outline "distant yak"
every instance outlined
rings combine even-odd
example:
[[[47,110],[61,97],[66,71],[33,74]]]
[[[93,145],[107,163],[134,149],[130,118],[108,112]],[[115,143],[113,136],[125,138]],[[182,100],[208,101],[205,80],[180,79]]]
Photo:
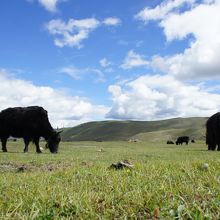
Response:
[[[187,146],[189,142],[189,137],[187,136],[181,136],[177,138],[176,145],[180,145],[178,144],[182,145],[184,142]]]
[[[206,125],[206,143],[208,146],[208,150],[213,150],[213,152],[216,148],[217,145],[217,147],[218,152],[220,149],[220,112],[217,113],[213,115],[207,120]]]
[[[170,140],[169,141],[168,139],[167,144],[174,144],[174,142]]]
[[[37,106],[30,106],[28,107],[20,107],[8,108],[0,112],[0,137],[2,144],[2,151],[7,153],[6,143],[7,145],[7,139],[11,136],[17,138],[23,138],[25,145],[24,152],[28,152],[28,146],[31,140],[35,144],[37,153],[41,153],[39,142],[41,136],[47,141],[47,146],[51,153],[57,153],[60,140],[61,140],[59,132],[56,132],[52,127],[48,119],[47,111],[41,107]]]

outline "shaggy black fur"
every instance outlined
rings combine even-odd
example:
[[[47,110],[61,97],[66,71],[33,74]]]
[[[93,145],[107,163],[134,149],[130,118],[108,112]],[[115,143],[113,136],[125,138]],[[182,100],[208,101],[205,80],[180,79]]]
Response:
[[[25,145],[24,152],[28,152],[28,145],[31,140],[35,144],[37,153],[41,153],[39,142],[40,137],[44,137],[47,142],[47,145],[51,153],[57,153],[60,140],[60,132],[56,132],[52,127],[48,119],[47,111],[41,107],[37,106],[31,106],[27,107],[20,107],[8,108],[0,112],[0,137],[2,144],[2,148],[3,152],[7,152],[6,146],[7,140],[10,136],[18,138],[23,138]]]
[[[206,126],[206,143],[208,146],[208,150],[213,150],[213,152],[216,148],[216,144],[218,146],[217,149],[219,152],[220,148],[220,112],[218,112],[210,117],[207,121]]]
[[[181,144],[181,146],[184,142],[187,146],[189,142],[189,137],[187,136],[181,136],[177,138],[176,145],[177,145]]]

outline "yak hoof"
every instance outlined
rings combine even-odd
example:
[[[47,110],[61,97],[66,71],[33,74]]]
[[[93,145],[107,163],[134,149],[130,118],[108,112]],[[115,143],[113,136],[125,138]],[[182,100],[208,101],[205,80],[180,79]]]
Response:
[[[37,151],[38,154],[42,153],[42,151],[38,150],[40,151]]]
[[[7,149],[2,149],[3,152],[7,152]]]

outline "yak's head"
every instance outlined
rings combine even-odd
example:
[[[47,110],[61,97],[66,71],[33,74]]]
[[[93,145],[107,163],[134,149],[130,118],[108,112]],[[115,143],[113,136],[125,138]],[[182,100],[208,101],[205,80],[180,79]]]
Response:
[[[49,148],[50,152],[53,153],[57,153],[58,151],[59,143],[61,139],[60,134],[62,131],[56,132],[57,131],[53,131],[51,136],[49,137],[47,141],[46,148]]]

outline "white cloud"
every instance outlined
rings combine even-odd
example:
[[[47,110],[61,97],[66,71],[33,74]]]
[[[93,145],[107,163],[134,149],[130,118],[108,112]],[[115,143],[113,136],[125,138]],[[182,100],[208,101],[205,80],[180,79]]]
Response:
[[[82,79],[83,76],[82,76],[84,72],[82,70],[78,69],[73,66],[69,66],[61,68],[59,72],[62,73],[64,73],[72,77],[73,79],[78,80]]]
[[[51,12],[55,12],[57,11],[57,7],[58,3],[64,2],[65,1],[69,1],[67,0],[37,0],[40,4],[47,10]],[[37,1],[35,0],[25,0],[28,2],[33,3],[35,1]]]
[[[109,91],[112,95],[113,107],[107,115],[110,118],[125,119],[148,120],[156,120],[177,117],[204,116],[208,116],[220,110],[220,94],[212,94],[207,92],[200,87],[200,85],[186,85],[171,76],[165,75],[164,76],[158,75],[150,76],[146,75],[140,77],[135,80],[125,84],[124,86],[114,85],[109,86]]]
[[[158,20],[162,19],[166,16],[171,12],[176,9],[177,9],[185,4],[192,5],[197,1],[195,0],[167,0],[165,1],[164,1],[159,5],[154,8],[149,8],[147,7],[142,10],[136,15],[135,16],[136,19],[144,21],[146,23],[151,20]]]
[[[69,19],[69,21],[65,23],[65,22],[59,19],[52,20],[46,25],[46,29],[50,32],[49,33],[56,36],[54,42],[56,46],[61,47],[67,46],[81,48],[82,46],[81,42],[86,39],[87,39],[90,33],[91,32],[98,27],[100,23],[97,19],[93,18],[89,18],[87,19],[76,20],[74,19]]]
[[[45,108],[48,112],[49,118],[51,122],[54,127],[59,126],[72,126],[86,121],[95,120],[103,118],[108,109],[106,106],[99,105],[95,105],[91,104],[88,100],[82,97],[75,96],[71,96],[60,91],[54,89],[50,87],[40,86],[36,86],[31,82],[19,79],[13,77],[5,70],[0,69],[0,79],[1,83],[0,92],[0,101],[1,103],[0,110],[10,107],[21,106],[39,105]]]
[[[116,26],[118,24],[119,20],[115,18],[108,18],[102,22],[94,18],[89,18],[85,19],[78,20],[74,19],[69,19],[68,22],[65,22],[60,19],[56,19],[49,21],[46,25],[46,29],[48,30],[50,34],[55,36],[55,38],[54,42],[56,46],[61,47],[67,46],[72,47],[76,47],[79,49],[83,46],[82,41],[88,38],[90,33],[99,27],[102,23],[106,25]]]
[[[74,79],[76,80],[80,80],[86,77],[91,77],[93,79],[95,78],[94,82],[105,82],[105,77],[103,73],[99,69],[89,68],[84,68],[80,69],[73,66],[69,66],[61,68],[59,72],[64,73],[70,76]],[[95,75],[96,77],[93,76]]]
[[[106,59],[108,58],[104,58],[99,61],[99,62],[102,67],[107,67],[111,65],[111,62]]]
[[[121,68],[126,69],[130,69],[136,67],[144,66],[148,66],[149,64],[149,62],[148,61],[144,59],[144,56],[136,53],[132,50],[130,50],[127,55],[123,62],[123,65],[122,63]]]
[[[107,25],[108,26],[117,26],[121,24],[121,20],[118,18],[114,17],[110,17],[108,18],[107,18],[103,20],[103,24]]]
[[[220,34],[220,0],[206,2],[203,4],[194,5],[194,7],[187,11],[180,13],[167,13],[166,16],[162,16],[156,19],[161,19],[160,24],[164,31],[167,41],[180,40],[187,38],[188,36],[192,36],[193,38],[186,49],[181,53],[172,55],[167,57],[157,56],[152,59],[152,65],[156,68],[158,68],[166,73],[171,74],[180,79],[201,79],[220,78],[220,63],[218,59],[220,55],[220,42],[219,38]]]
[[[56,7],[58,2],[61,2],[58,0],[38,0],[40,4],[42,4],[45,8],[46,9],[49,11],[54,12],[56,11]]]

